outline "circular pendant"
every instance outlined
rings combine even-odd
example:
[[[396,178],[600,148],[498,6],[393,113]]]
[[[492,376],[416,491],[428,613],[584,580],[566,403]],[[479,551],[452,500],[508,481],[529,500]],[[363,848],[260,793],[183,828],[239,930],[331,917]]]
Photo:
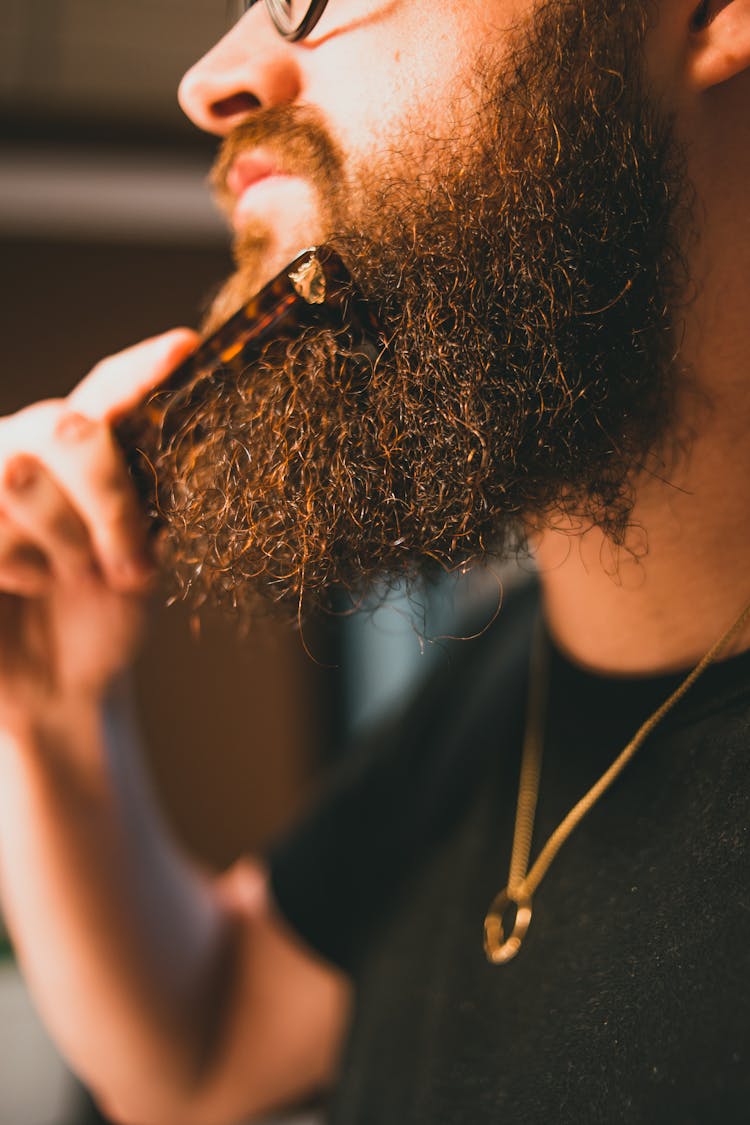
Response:
[[[513,959],[519,951],[529,926],[532,915],[532,899],[513,899],[506,888],[495,897],[490,906],[484,922],[484,947],[487,958],[492,964],[504,964]],[[505,936],[505,915],[515,914],[509,936]]]

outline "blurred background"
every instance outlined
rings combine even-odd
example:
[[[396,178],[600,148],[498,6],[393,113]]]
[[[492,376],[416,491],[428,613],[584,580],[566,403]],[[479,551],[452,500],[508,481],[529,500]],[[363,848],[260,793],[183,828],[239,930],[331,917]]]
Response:
[[[182,72],[222,34],[227,22],[223,0],[0,0],[0,328],[2,343],[0,412],[12,411],[35,398],[65,394],[98,359],[139,339],[181,323],[193,324],[229,267],[228,238],[204,188],[215,145],[184,120],[176,104],[175,91]],[[318,661],[308,658],[295,631],[262,624],[241,640],[226,622],[206,621],[197,636],[181,608],[157,608],[151,638],[137,671],[139,707],[153,780],[176,833],[203,859],[219,868],[278,833],[313,796],[348,738],[425,672],[436,651],[419,636],[448,632],[469,603],[498,597],[493,580],[432,595],[416,607],[396,598],[385,608],[342,623],[312,623],[307,641]],[[34,1015],[7,939],[0,938],[0,1122],[4,1125],[78,1125],[103,1120],[65,1068]]]

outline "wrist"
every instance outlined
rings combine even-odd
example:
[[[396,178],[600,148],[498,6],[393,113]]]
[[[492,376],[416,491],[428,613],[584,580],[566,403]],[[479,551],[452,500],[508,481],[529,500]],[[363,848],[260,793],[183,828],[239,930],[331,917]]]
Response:
[[[106,699],[88,693],[73,697],[49,699],[34,707],[4,708],[0,724],[0,739],[5,752],[23,756],[28,761],[35,761],[46,767],[65,765],[82,768],[99,765],[103,759]]]

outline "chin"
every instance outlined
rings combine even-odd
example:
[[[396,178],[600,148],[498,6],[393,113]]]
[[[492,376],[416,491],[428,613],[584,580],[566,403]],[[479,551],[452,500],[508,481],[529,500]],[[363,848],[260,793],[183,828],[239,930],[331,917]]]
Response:
[[[310,223],[306,228],[297,223],[294,230],[286,231],[282,234],[258,224],[244,228],[238,233],[233,252],[237,269],[225,282],[214,299],[203,325],[204,334],[209,334],[216,330],[248,300],[275,277],[296,257],[305,250],[326,240],[317,223]]]

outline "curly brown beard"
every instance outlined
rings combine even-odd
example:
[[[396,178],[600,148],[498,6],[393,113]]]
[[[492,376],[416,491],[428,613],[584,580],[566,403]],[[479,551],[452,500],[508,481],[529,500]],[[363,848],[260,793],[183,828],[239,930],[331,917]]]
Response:
[[[415,128],[382,160],[344,181],[340,156],[310,109],[261,110],[229,140],[217,169],[218,186],[236,151],[263,140],[299,168],[309,168],[327,202],[326,229],[381,317],[389,347],[376,364],[354,361],[335,334],[321,328],[207,390],[201,409],[170,449],[148,450],[158,476],[164,521],[163,557],[184,596],[247,610],[269,601],[298,614],[343,591],[356,602],[378,585],[460,567],[516,547],[525,530],[563,515],[599,525],[621,542],[631,514],[635,478],[662,445],[674,415],[674,307],[684,283],[679,246],[684,245],[688,190],[672,127],[646,91],[641,67],[647,15],[635,0],[551,0],[528,21],[504,64],[475,61],[476,119],[463,139],[428,141]],[[238,247],[238,269],[213,311],[214,324],[248,295],[264,259],[263,232],[251,232]]]

